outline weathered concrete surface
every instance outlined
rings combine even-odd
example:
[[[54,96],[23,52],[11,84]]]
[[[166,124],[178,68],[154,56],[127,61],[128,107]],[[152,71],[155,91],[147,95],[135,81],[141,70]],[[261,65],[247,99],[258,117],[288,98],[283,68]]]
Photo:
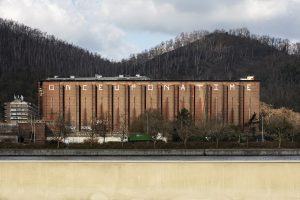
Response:
[[[121,149],[117,150],[113,149],[0,149],[0,156],[149,156],[156,156],[165,155],[176,156],[195,155],[199,156],[200,155],[204,156],[204,149],[187,150],[165,149],[167,150],[159,149],[149,149],[145,150],[141,149],[139,150],[129,149],[131,150]]]
[[[205,152],[204,152],[206,156],[299,156],[300,154],[300,149],[205,149]]]
[[[133,149],[74,149],[0,149],[0,156],[300,156],[300,149],[144,149],[146,150],[141,149],[137,150]]]
[[[26,200],[46,200],[50,199],[61,200],[79,200],[83,199],[88,200],[154,200],[179,200],[214,199],[229,200],[236,199],[251,200],[255,199],[290,200],[300,199],[300,163],[201,163],[188,163],[184,162],[166,163],[147,163],[95,162],[91,163],[87,162],[0,162],[0,199],[11,200],[17,200],[21,199]]]

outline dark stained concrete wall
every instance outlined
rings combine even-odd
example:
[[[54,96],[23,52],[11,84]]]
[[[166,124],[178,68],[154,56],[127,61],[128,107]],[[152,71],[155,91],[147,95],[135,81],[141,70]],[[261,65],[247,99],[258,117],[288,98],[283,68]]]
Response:
[[[46,121],[52,121],[61,116],[79,130],[85,127],[90,126],[93,120],[99,118],[104,118],[109,120],[114,131],[118,131],[123,125],[128,126],[144,112],[149,109],[155,109],[159,110],[165,119],[173,120],[182,108],[188,109],[191,113],[195,121],[204,121],[217,120],[225,124],[231,124],[243,126],[251,117],[255,113],[259,114],[260,90],[260,81],[244,81],[239,81],[46,81],[42,82],[43,94],[42,100],[43,118]]]

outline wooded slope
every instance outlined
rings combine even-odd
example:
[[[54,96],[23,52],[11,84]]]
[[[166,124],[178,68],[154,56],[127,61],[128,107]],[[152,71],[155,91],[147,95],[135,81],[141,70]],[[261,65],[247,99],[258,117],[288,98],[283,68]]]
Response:
[[[56,75],[68,77],[69,75],[82,76],[93,76],[100,73],[104,76],[131,75],[139,74],[148,76],[154,79],[226,79],[231,80],[250,75],[254,75],[262,81],[261,97],[263,101],[278,107],[284,106],[300,112],[300,45],[292,45],[286,40],[264,36],[251,35],[247,29],[239,29],[226,31],[216,31],[212,33],[205,31],[197,31],[187,34],[183,33],[174,39],[160,44],[153,48],[118,62],[114,62],[76,46],[48,35],[40,31],[12,21],[0,19],[0,104],[12,99],[14,94],[22,94],[29,101],[36,103],[37,95],[37,81]]]

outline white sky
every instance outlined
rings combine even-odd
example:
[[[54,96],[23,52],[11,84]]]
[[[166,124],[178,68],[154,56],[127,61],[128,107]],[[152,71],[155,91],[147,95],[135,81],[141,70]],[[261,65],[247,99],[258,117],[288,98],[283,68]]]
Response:
[[[100,54],[104,57],[117,60],[128,57],[131,53],[137,53],[154,46],[163,41],[170,39],[183,32],[189,32],[195,30],[207,30],[212,31],[216,29],[228,29],[246,27],[253,33],[260,34],[266,34],[278,37],[287,38],[293,41],[300,41],[300,0],[182,0],[63,0],[0,0],[0,17],[15,20],[26,25],[54,35],[59,38],[89,50]]]

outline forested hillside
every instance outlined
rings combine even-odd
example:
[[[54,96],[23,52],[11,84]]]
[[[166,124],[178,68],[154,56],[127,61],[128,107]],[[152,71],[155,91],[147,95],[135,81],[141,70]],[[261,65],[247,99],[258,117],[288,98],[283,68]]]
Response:
[[[300,112],[300,45],[291,45],[289,41],[270,37],[253,35],[245,28],[227,31],[216,31],[212,33],[205,31],[197,31],[187,34],[183,33],[174,39],[161,44],[151,49],[118,62],[112,62],[88,51],[55,38],[35,29],[10,21],[0,19],[0,104],[12,99],[13,94],[22,94],[30,101],[36,103],[37,81],[54,75],[63,76],[93,76],[97,73],[106,76],[115,76],[119,74],[129,75],[142,74],[154,79],[236,79],[248,75],[254,75],[263,82],[261,95],[262,101],[278,106],[285,106]]]
[[[261,80],[261,100],[277,107],[285,106],[300,112],[300,43],[292,44],[287,40],[265,36],[251,35],[247,29],[236,29],[228,32],[222,31],[215,31],[214,33],[200,32],[195,32],[191,34],[183,34],[175,39],[162,44],[150,50],[136,56],[132,56],[129,61],[124,61],[119,65],[125,68],[125,72],[133,71],[140,74],[146,74],[153,78],[180,79],[224,79],[228,80],[237,79],[250,75],[254,75],[257,79]]]
[[[69,76],[70,74],[78,76],[93,76],[99,67],[103,73],[110,74],[113,72],[110,70],[111,62],[83,49],[57,39],[42,32],[14,22],[0,19],[0,103],[2,108],[3,102],[12,99],[14,94],[22,94],[29,101],[36,103],[37,95],[37,82],[42,79],[55,75],[64,76]]]

